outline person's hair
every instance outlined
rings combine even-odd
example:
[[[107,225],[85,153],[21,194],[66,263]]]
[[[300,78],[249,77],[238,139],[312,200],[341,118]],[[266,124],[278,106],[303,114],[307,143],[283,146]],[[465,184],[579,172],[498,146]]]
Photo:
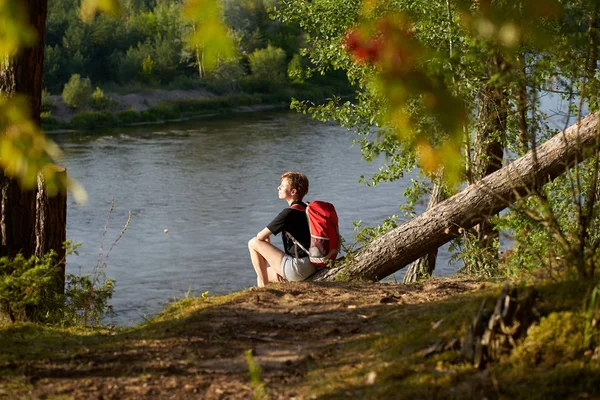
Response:
[[[298,199],[301,201],[308,192],[309,188],[309,183],[308,178],[304,174],[297,172],[286,172],[281,175],[280,181],[283,181],[283,179],[288,179],[290,183],[290,188],[296,190],[298,195]]]

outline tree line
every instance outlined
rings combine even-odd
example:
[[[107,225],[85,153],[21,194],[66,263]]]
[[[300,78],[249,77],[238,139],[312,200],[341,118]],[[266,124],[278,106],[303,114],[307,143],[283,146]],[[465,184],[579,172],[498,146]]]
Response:
[[[186,88],[192,85],[203,84],[216,92],[249,91],[269,92],[285,85],[304,83],[306,60],[299,53],[301,45],[305,40],[305,33],[298,25],[274,20],[269,15],[270,9],[276,6],[276,0],[229,0],[222,2],[223,17],[237,49],[236,56],[220,58],[217,67],[213,70],[207,71],[201,49],[189,44],[188,38],[194,33],[194,23],[184,20],[182,12],[183,1],[154,0],[129,0],[122,2],[122,14],[118,17],[101,14],[89,21],[81,21],[78,0],[48,0],[48,11],[46,41],[44,51],[44,87],[52,93],[60,93],[73,74],[78,74],[83,78],[88,78],[95,87],[108,84],[125,85],[134,82],[149,86],[165,86]]]

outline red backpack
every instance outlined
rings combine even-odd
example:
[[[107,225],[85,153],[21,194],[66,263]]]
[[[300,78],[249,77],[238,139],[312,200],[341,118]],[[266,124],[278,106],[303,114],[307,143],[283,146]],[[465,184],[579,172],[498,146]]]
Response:
[[[309,256],[311,263],[317,267],[325,267],[329,260],[335,260],[341,248],[341,238],[339,234],[338,221],[338,217],[334,206],[330,203],[323,201],[314,201],[307,204],[306,209],[299,204],[294,204],[291,208],[306,212],[311,237],[309,249],[306,249],[292,237],[294,243],[304,250]]]

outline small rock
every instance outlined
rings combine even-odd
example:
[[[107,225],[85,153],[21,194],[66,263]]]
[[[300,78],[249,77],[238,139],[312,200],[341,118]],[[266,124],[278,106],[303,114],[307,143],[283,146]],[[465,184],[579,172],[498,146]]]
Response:
[[[366,382],[368,385],[372,385],[374,384],[377,377],[377,373],[373,371],[371,371],[367,376]]]

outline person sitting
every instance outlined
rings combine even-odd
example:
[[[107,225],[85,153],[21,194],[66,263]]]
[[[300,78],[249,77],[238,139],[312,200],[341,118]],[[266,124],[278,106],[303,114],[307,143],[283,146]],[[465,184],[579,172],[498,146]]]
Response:
[[[307,249],[310,244],[310,233],[308,221],[305,213],[306,205],[303,201],[304,196],[308,193],[309,183],[308,179],[304,174],[297,172],[286,172],[281,176],[278,191],[279,199],[287,201],[289,207],[280,212],[267,227],[263,229],[254,237],[248,243],[251,260],[257,276],[257,287],[262,287],[270,282],[295,281],[301,281],[309,277],[316,271],[316,267],[310,262],[308,254],[293,241],[292,237]],[[276,235],[283,231],[282,236],[284,251],[271,244],[270,239],[271,235]],[[291,208],[295,205],[299,205],[299,208]]]

